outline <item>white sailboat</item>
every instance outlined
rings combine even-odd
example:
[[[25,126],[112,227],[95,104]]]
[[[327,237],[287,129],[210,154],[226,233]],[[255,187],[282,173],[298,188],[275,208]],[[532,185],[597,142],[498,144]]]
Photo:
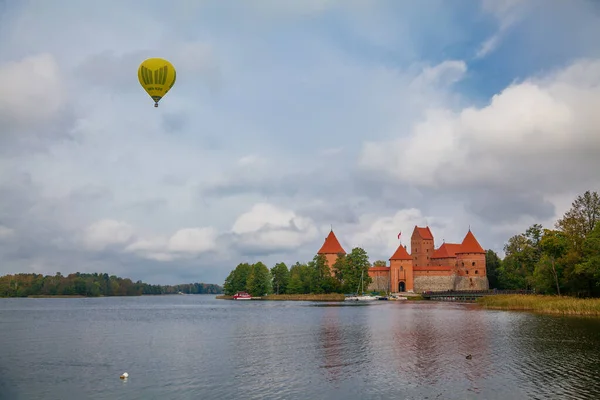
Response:
[[[363,278],[364,274],[364,270],[362,270],[361,273],[361,279],[359,285],[357,289],[357,293],[361,293],[361,295],[359,295],[349,296],[345,298],[345,301],[368,301],[377,300],[376,296],[369,295],[365,295],[364,292],[364,283]],[[358,290],[361,289],[360,291]]]

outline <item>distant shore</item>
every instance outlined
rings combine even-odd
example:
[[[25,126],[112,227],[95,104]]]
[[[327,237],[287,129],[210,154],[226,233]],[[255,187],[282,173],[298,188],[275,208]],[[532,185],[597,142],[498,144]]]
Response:
[[[90,296],[76,295],[30,295],[26,297],[29,298],[86,298]],[[98,297],[104,297],[102,296],[95,296]]]
[[[600,299],[597,298],[585,299],[563,296],[527,295],[494,295],[480,298],[477,301],[483,308],[497,310],[530,311],[548,314],[571,315],[594,316],[600,316]]]

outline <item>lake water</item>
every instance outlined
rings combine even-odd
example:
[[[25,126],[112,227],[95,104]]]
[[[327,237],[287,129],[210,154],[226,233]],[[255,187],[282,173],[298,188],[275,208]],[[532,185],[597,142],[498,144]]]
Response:
[[[11,399],[391,399],[600,399],[600,319],[544,316],[527,313],[480,310],[475,305],[425,302],[373,302],[366,305],[335,303],[234,301],[216,300],[214,294],[82,299],[0,299],[0,399]],[[122,372],[130,373],[126,382],[119,379]]]

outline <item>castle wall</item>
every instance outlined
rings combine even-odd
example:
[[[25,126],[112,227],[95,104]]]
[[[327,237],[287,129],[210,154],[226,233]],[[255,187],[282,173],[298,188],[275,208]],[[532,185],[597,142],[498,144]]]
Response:
[[[478,277],[484,277],[487,275],[486,270],[486,265],[485,254],[473,253],[462,253],[457,255],[457,260],[458,268],[461,272],[461,275],[465,274],[463,275]]]
[[[454,275],[446,275],[442,276],[435,274],[437,275],[420,275],[414,277],[414,293],[421,293],[425,291],[442,291],[449,290],[453,289],[455,279]]]
[[[369,291],[389,291],[390,285],[390,271],[389,270],[385,271],[369,271],[369,275],[373,281],[369,285],[367,289]]]
[[[435,271],[435,274],[420,274],[415,276],[414,281],[414,289],[415,293],[421,293],[425,291],[436,291],[459,290],[487,290],[489,287],[489,283],[487,277],[474,277],[460,276],[455,274],[450,271],[444,275],[441,275],[441,271]]]
[[[471,276],[457,276],[455,282],[455,286],[454,290],[489,290],[489,282],[486,276],[481,277]]]

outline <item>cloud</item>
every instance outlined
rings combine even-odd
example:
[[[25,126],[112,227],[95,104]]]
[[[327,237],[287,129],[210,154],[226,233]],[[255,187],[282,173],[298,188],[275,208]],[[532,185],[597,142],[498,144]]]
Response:
[[[237,246],[246,251],[254,252],[258,251],[263,253],[291,251],[296,248],[312,241],[317,237],[318,230],[315,224],[311,219],[302,217],[291,211],[266,203],[257,203],[250,210],[240,215],[235,221],[231,229]]]
[[[600,104],[600,61],[582,60],[574,63],[564,69],[513,84],[491,99],[490,103],[483,107],[469,107],[456,112],[446,109],[431,109],[426,118],[414,125],[409,136],[386,142],[369,142],[364,146],[360,164],[366,169],[391,176],[399,181],[413,185],[435,188],[457,188],[468,189],[486,187],[515,194],[524,191],[536,190],[551,193],[567,190],[577,190],[597,182],[596,171],[600,166],[597,154],[600,149],[600,137],[595,133],[600,120],[596,111]]]
[[[157,1],[109,2],[20,2],[8,7],[1,24],[0,84],[4,92],[0,106],[0,272],[106,272],[157,283],[175,283],[192,280],[221,283],[239,261],[291,262],[311,260],[332,226],[344,247],[364,246],[373,259],[387,259],[396,246],[399,229],[406,239],[415,224],[432,226],[436,240],[460,241],[470,224],[482,246],[500,251],[506,238],[535,222],[551,223],[580,191],[597,188],[599,79],[598,6],[583,1],[541,3],[520,1],[434,2],[315,0],[300,2],[262,1],[257,5],[232,8],[220,1],[181,1],[165,10]],[[157,56],[171,60],[177,69],[177,83],[156,109],[137,81],[137,68],[144,58]]]

